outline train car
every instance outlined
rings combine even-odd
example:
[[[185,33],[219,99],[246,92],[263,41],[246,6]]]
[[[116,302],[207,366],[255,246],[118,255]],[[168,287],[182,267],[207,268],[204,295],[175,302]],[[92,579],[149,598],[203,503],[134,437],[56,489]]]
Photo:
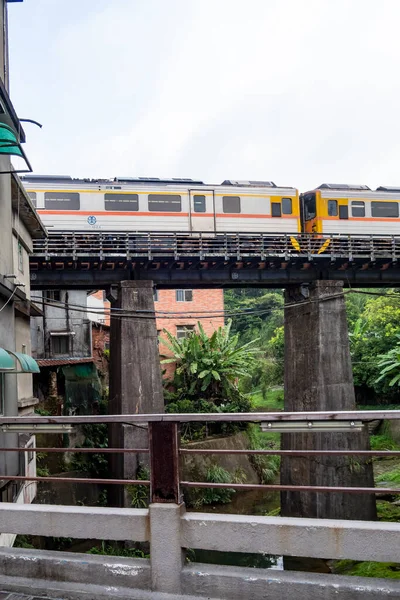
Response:
[[[90,179],[74,179],[64,176],[27,175],[21,178],[48,231],[90,231],[95,230],[114,231],[129,231],[228,232],[298,233],[301,229],[299,195],[297,189],[292,187],[280,187],[269,181],[241,181],[225,180],[221,185],[210,185],[191,179],[124,178],[94,180]]]
[[[318,188],[300,195],[302,230],[307,233],[392,235],[400,234],[400,188],[381,186],[374,190],[365,185],[329,184],[322,184]]]

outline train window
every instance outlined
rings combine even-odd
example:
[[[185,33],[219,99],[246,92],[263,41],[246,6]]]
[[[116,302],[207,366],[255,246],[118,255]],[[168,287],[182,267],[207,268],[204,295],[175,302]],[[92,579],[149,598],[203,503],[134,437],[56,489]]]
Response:
[[[281,217],[282,212],[281,210],[281,206],[280,202],[272,202],[271,205],[271,216],[274,217]]]
[[[365,202],[363,201],[353,201],[351,202],[351,206],[352,216],[355,217],[365,217]]]
[[[36,192],[30,192],[28,191],[27,193],[32,202],[35,208],[37,205],[37,196]]]
[[[378,217],[385,218],[383,217],[395,218],[399,218],[399,207],[397,202],[389,202],[385,201],[381,202],[375,201],[371,201],[371,213],[372,217]]]
[[[108,211],[138,211],[139,207],[138,194],[106,193],[104,197],[105,197],[105,210]]]
[[[181,195],[154,194],[148,194],[148,207],[149,211],[160,212],[181,212]]]
[[[238,196],[224,196],[222,197],[223,205],[223,212],[226,213],[240,213],[241,211],[241,204],[240,197]]]
[[[194,195],[194,212],[198,212],[202,213],[206,212],[206,199],[205,195]]]
[[[310,193],[305,195],[304,198],[305,220],[310,220],[315,218],[316,216],[316,198],[314,193]]]
[[[60,210],[80,210],[80,194],[75,192],[61,192],[53,191],[51,192],[45,192],[45,209]]]
[[[338,204],[337,200],[328,200],[328,216],[338,216]]]
[[[282,198],[282,213],[285,214],[292,214],[292,199],[290,198]]]

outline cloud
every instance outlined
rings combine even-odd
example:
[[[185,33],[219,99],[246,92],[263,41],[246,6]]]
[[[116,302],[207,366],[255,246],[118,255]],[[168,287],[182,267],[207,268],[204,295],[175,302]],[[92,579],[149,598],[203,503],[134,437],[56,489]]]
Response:
[[[62,173],[78,176],[139,176],[194,177],[218,183],[226,178],[266,179],[306,189],[327,181],[371,184],[400,184],[397,168],[400,158],[397,100],[400,90],[397,76],[400,54],[396,33],[400,10],[397,0],[336,0],[249,0],[245,3],[234,0],[118,0],[92,3],[58,0],[59,11],[50,8],[49,0],[38,0],[35,7],[24,3],[14,22],[15,6],[11,12],[11,34],[21,45],[12,45],[12,97],[21,115],[44,120],[43,131],[28,131],[27,151],[37,172]],[[36,27],[27,27],[33,18]]]

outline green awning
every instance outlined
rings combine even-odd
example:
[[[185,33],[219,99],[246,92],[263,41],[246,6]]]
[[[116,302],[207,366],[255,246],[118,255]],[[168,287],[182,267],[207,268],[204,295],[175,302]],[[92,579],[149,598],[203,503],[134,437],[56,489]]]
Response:
[[[0,373],[13,371],[15,368],[14,360],[13,359],[7,351],[1,348],[0,349]]]
[[[0,154],[14,155],[18,156],[23,157],[23,153],[20,145],[18,141],[15,133],[12,128],[7,125],[3,123],[0,123]]]
[[[18,168],[11,171],[1,171],[0,173],[17,172],[31,172],[32,170],[31,166],[23,150],[18,136],[13,128],[1,121],[1,116],[0,118],[0,156],[5,155],[16,156],[20,158],[25,162],[26,168]]]
[[[26,354],[11,351],[0,348],[0,373],[39,373],[40,371],[38,364],[32,357]]]
[[[13,373],[39,373],[40,371],[39,367],[36,361],[30,356],[26,354],[22,353],[13,352],[8,350],[8,354],[16,358],[20,366],[20,371],[13,365]]]

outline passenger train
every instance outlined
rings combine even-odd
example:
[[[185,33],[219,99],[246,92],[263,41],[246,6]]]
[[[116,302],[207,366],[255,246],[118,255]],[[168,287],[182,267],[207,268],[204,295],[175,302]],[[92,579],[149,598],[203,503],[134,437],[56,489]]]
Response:
[[[365,185],[323,184],[314,190],[300,194],[295,187],[276,186],[272,181],[245,181],[225,180],[219,185],[212,185],[190,179],[127,178],[103,179],[75,179],[65,176],[26,175],[21,178],[30,197],[49,231],[145,231],[210,232],[309,233],[380,234],[389,235],[400,234],[400,188],[379,187],[374,191]]]

